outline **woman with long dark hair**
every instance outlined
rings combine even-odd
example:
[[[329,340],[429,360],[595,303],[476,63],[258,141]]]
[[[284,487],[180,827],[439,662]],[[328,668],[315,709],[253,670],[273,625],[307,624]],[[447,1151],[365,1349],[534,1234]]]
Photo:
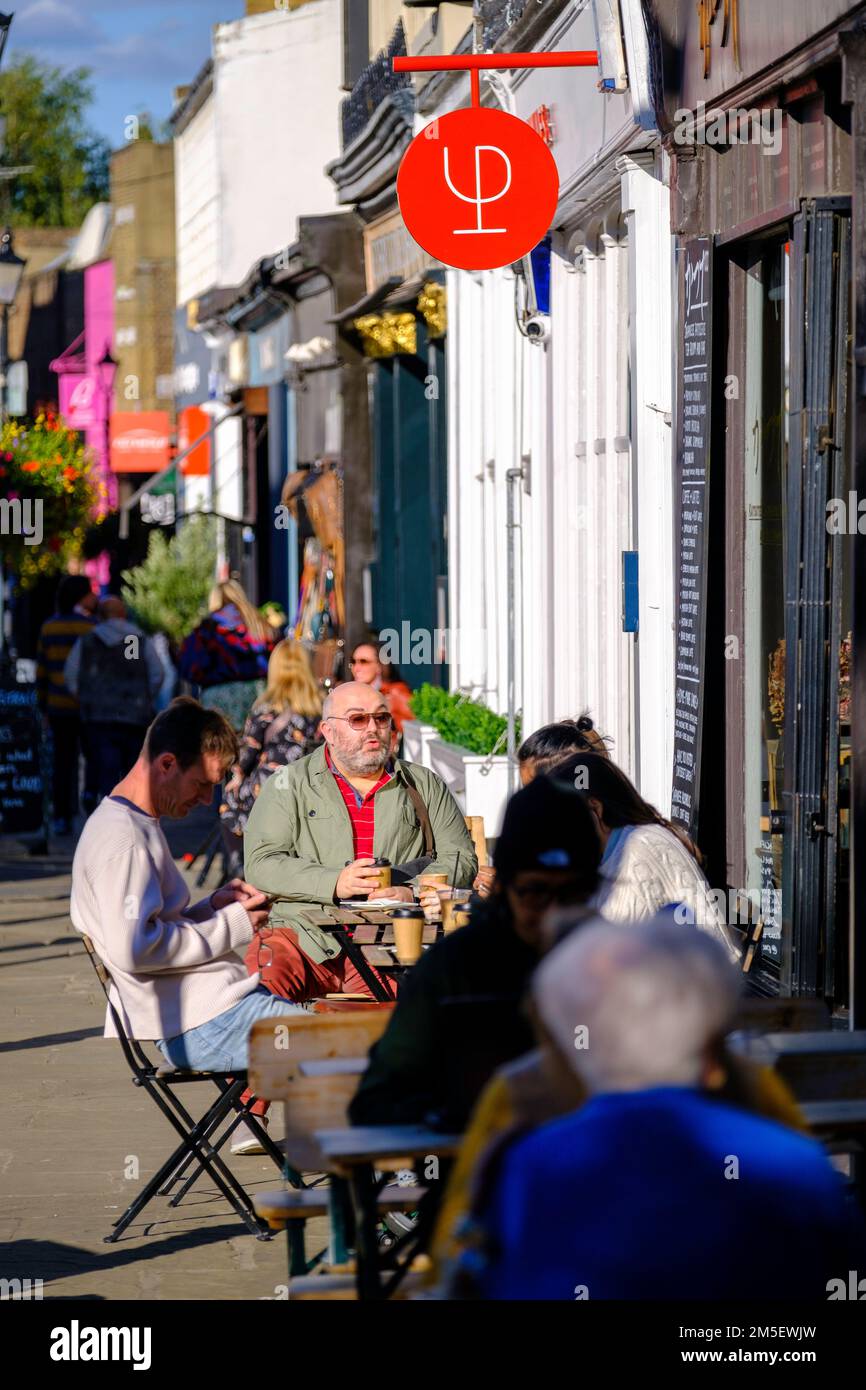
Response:
[[[584,711],[577,720],[564,719],[541,727],[524,740],[517,753],[521,783],[526,786],[535,776],[547,772],[569,754],[580,752],[595,752],[604,757],[610,757],[605,738],[598,733],[588,712]]]
[[[724,918],[711,898],[709,885],[703,873],[699,851],[683,830],[666,820],[651,804],[644,800],[624,772],[604,756],[591,752],[572,755],[551,769],[550,775],[585,793],[596,817],[603,846],[601,885],[592,902],[600,914],[611,922],[632,922],[651,917],[667,904],[680,904],[682,919],[720,937],[732,958],[736,959],[739,953],[730,938]]]

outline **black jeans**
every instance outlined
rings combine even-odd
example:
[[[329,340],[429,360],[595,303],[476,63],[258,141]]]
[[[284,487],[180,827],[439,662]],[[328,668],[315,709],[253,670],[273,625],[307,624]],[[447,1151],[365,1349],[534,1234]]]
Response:
[[[92,721],[86,725],[86,742],[88,757],[94,768],[96,794],[101,798],[109,795],[116,784],[126,775],[137,760],[143,744],[147,726],[113,722]]]
[[[83,733],[80,719],[77,713],[48,715],[53,747],[52,786],[52,801],[54,817],[59,820],[73,821],[79,806],[79,764]]]

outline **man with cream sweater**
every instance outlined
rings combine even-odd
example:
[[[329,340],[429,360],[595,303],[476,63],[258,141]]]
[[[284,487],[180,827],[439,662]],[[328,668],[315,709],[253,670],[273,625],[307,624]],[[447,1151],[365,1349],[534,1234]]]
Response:
[[[90,937],[112,977],[111,998],[131,1037],[155,1041],[172,1064],[201,1070],[245,1070],[250,1026],[257,1019],[301,1010],[268,992],[245,968],[241,955],[268,916],[266,895],[237,878],[193,906],[159,823],[160,816],[183,818],[198,804],[206,804],[238,754],[236,735],[223,716],[186,697],[175,700],[151,723],[137,762],[88,820],[75,852],[70,913],[76,929]],[[106,1022],[106,1037],[113,1034],[109,1015]]]

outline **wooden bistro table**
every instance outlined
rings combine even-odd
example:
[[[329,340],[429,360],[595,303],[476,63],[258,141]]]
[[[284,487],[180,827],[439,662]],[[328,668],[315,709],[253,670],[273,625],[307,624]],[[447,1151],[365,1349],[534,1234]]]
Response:
[[[359,1301],[387,1300],[403,1279],[417,1250],[425,1246],[433,1219],[432,1192],[420,1200],[417,1225],[401,1244],[404,1258],[397,1258],[393,1247],[388,1252],[389,1259],[396,1259],[395,1268],[384,1268],[380,1256],[377,1231],[381,1219],[376,1196],[388,1178],[377,1177],[376,1169],[387,1174],[412,1167],[417,1160],[428,1160],[432,1157],[445,1162],[446,1172],[439,1171],[437,1185],[444,1181],[461,1141],[461,1136],[439,1132],[422,1125],[382,1125],[316,1131],[315,1138],[327,1162],[332,1184],[347,1191],[355,1214],[356,1282]]]
[[[310,923],[331,933],[338,941],[372,994],[373,999],[379,1002],[393,1002],[393,998],[377,977],[376,971],[390,971],[399,981],[410,967],[400,965],[395,953],[392,914],[394,909],[349,909],[336,907],[304,914]],[[422,940],[425,946],[432,945],[442,934],[442,922],[425,923]]]

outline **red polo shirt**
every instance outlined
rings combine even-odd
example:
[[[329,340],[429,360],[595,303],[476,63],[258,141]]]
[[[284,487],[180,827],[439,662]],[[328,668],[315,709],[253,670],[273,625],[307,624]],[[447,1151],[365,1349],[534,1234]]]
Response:
[[[393,775],[387,767],[383,770],[381,777],[364,797],[356,790],[339,771],[333,763],[326,746],[325,754],[326,762],[332,773],[345,803],[352,825],[354,858],[373,857],[374,827],[375,814],[374,799],[376,792],[390,781]]]

